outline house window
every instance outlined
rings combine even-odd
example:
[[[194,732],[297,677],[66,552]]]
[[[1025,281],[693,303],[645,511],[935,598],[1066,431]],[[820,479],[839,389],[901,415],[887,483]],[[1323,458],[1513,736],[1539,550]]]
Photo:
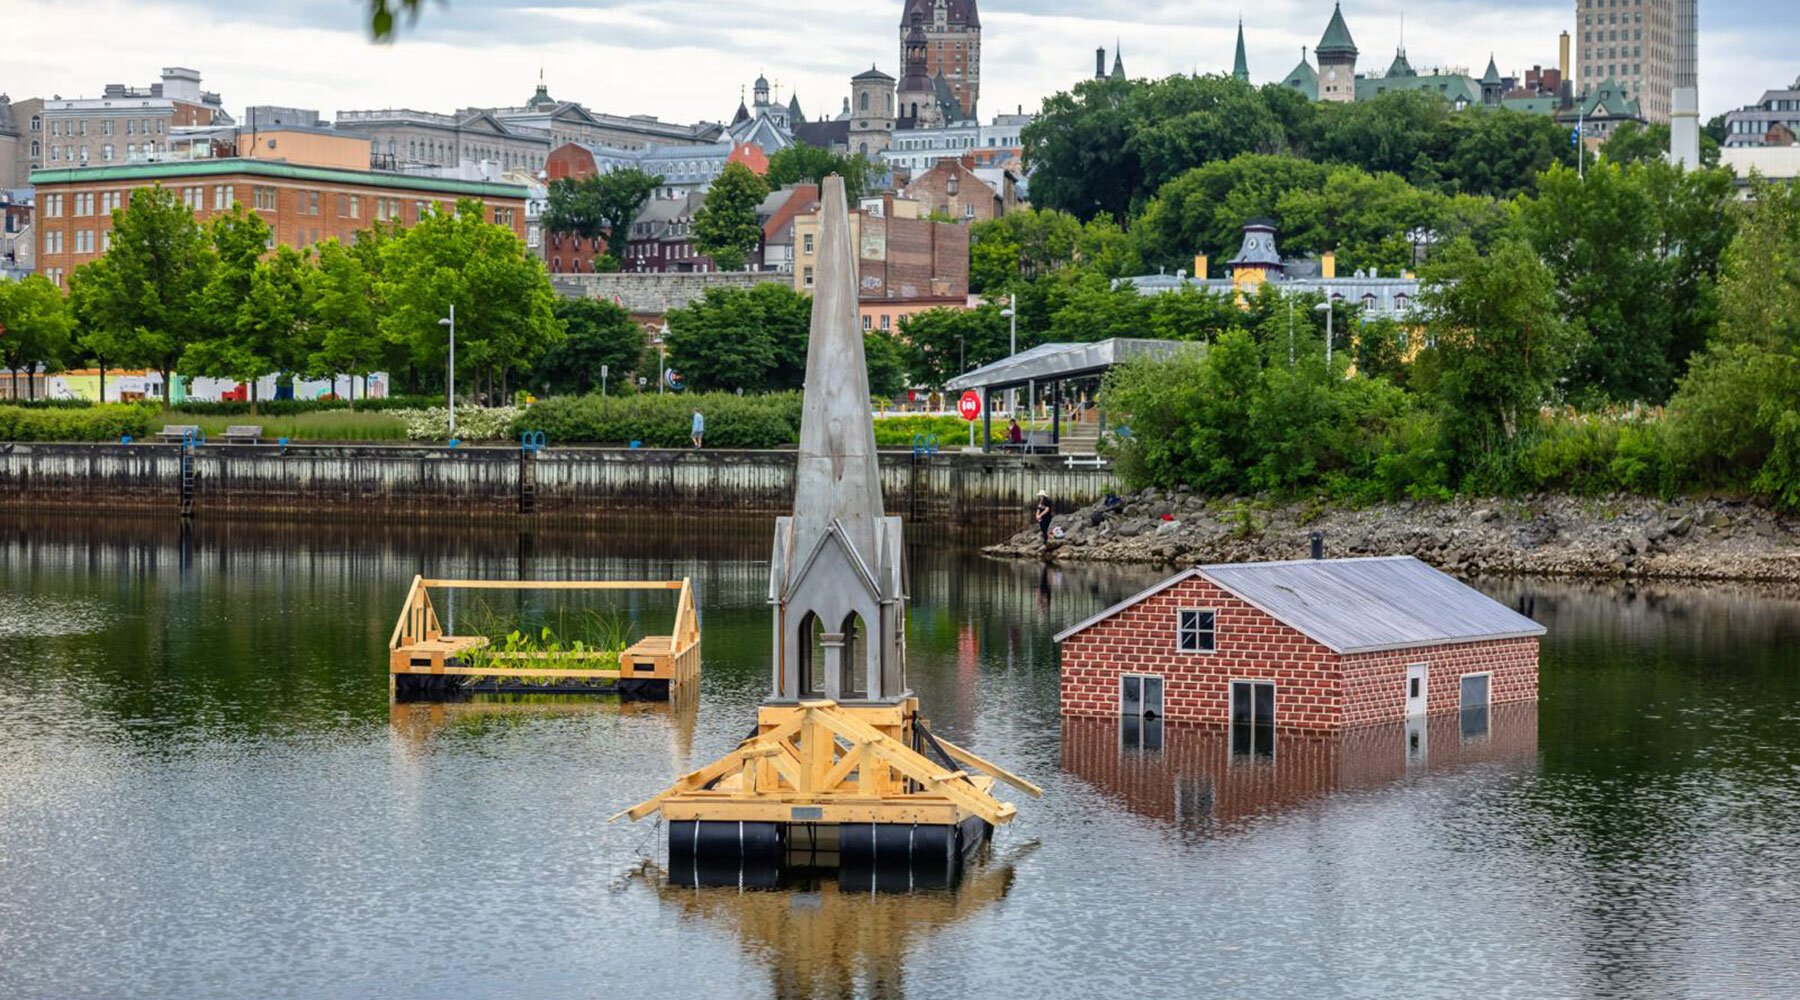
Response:
[[[1460,679],[1459,703],[1461,716],[1460,725],[1461,735],[1464,739],[1486,737],[1489,731],[1489,705],[1491,682],[1491,673],[1463,674]]]
[[[811,256],[814,252],[814,234],[808,233],[803,235],[803,253]]]
[[[101,157],[102,161],[111,162],[114,158],[115,152],[115,148],[113,144],[108,143],[102,145],[101,152]]]
[[[803,284],[805,288],[810,288],[814,286],[814,268],[806,265],[803,269]]]
[[[1163,704],[1164,682],[1160,675],[1149,674],[1125,673],[1120,676],[1120,699],[1121,714],[1128,718],[1152,719],[1163,716]]]
[[[277,196],[276,189],[271,186],[254,186],[253,191],[253,198],[254,208],[259,211],[276,211],[277,205]]]
[[[1231,686],[1231,743],[1233,756],[1270,757],[1274,755],[1275,705],[1275,684],[1267,681],[1232,681]]]
[[[867,331],[871,330],[872,326],[872,316],[865,314],[862,318],[862,325],[864,330]]]
[[[213,190],[213,209],[220,211],[229,209],[231,205],[231,187],[224,185],[214,185]]]
[[[1176,646],[1179,653],[1210,653],[1216,650],[1216,611],[1209,609],[1181,609],[1176,612],[1177,624]]]
[[[308,193],[308,201],[307,214],[314,215],[320,214],[320,194],[316,191],[312,191]]]

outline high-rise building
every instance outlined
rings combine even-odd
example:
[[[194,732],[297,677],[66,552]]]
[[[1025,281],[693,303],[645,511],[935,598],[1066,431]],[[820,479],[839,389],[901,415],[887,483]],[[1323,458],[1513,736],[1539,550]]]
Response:
[[[909,66],[907,55],[911,34],[916,28],[925,35],[924,74],[927,79],[934,79],[941,73],[958,107],[972,119],[977,114],[980,85],[980,54],[981,30],[977,0],[907,0],[899,27],[902,68]]]
[[[1579,57],[1576,72],[1576,93],[1582,94],[1612,78],[1640,105],[1644,119],[1653,123],[1670,123],[1673,91],[1676,85],[1677,37],[1677,0],[1576,0]]]

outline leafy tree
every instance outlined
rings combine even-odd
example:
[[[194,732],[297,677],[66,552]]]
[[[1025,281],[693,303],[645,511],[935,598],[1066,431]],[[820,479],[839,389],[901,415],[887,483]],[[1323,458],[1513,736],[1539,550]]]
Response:
[[[1416,163],[1406,174],[1414,184],[1434,183],[1445,194],[1466,194],[1508,198],[1535,190],[1536,178],[1553,164],[1573,165],[1574,155],[1567,129],[1549,116],[1499,109],[1473,108],[1446,117],[1437,128],[1433,148],[1424,167]]]
[[[571,233],[585,239],[605,238],[607,247],[606,256],[614,270],[623,257],[624,241],[614,239],[614,234],[625,233],[628,241],[630,229],[641,208],[663,182],[663,178],[635,168],[627,168],[578,178],[559,178],[550,184],[542,225],[547,232]]]
[[[198,311],[201,291],[208,283],[214,257],[205,235],[175,194],[159,186],[133,191],[128,206],[115,212],[111,249],[103,256],[79,268],[72,277],[72,293],[88,349],[120,366],[143,366],[162,374],[163,402],[166,408],[172,373],[193,331],[206,321]]]
[[[1046,99],[1038,116],[1021,133],[1026,160],[1033,164],[1032,199],[1036,207],[1060,210],[1083,220],[1103,214],[1123,223],[1134,201],[1149,190],[1140,161],[1128,145],[1136,126],[1127,105],[1134,90],[1143,84],[1109,79],[1079,82],[1071,92],[1060,92]]]
[[[695,215],[692,226],[696,247],[722,270],[736,271],[744,268],[750,253],[761,239],[762,231],[755,211],[770,191],[767,182],[741,163],[730,163],[714,181],[701,208]]]
[[[213,249],[213,263],[207,281],[196,297],[196,328],[180,354],[179,368],[186,375],[226,378],[248,384],[252,415],[257,412],[259,377],[278,368],[255,324],[259,315],[250,303],[255,273],[272,237],[269,225],[239,202],[229,213],[214,218],[206,230]]]
[[[1134,240],[1109,218],[1097,217],[1084,223],[1061,211],[1025,208],[971,226],[971,291],[999,294],[1018,285],[1075,265],[1112,278],[1142,273],[1143,265]]]
[[[1659,123],[1646,125],[1630,121],[1620,124],[1600,146],[1599,155],[1606,160],[1618,164],[1646,163],[1663,160],[1670,150],[1670,125]]]
[[[623,308],[609,301],[593,299],[562,299],[555,304],[555,316],[565,329],[562,341],[544,353],[533,371],[533,382],[551,393],[584,394],[601,387],[601,366],[607,366],[609,385],[615,387],[629,385],[629,375],[638,371],[643,361],[645,346],[644,331]]]
[[[1371,173],[1390,173],[1411,178],[1421,159],[1428,163],[1439,150],[1439,134],[1454,113],[1447,101],[1435,94],[1418,91],[1395,91],[1368,100],[1336,104],[1321,110],[1321,135],[1310,153],[1317,161],[1350,165]]]
[[[363,378],[363,395],[366,399],[366,373],[377,369],[387,355],[387,343],[380,334],[374,276],[370,274],[356,250],[329,239],[317,247],[317,265],[311,281],[311,316],[317,345],[307,369],[313,376],[333,376],[339,373],[351,375],[350,407],[354,409],[356,379]]]
[[[687,307],[670,311],[666,318],[669,330],[666,340],[669,364],[683,375],[686,385],[694,391],[742,391],[752,393],[798,389],[803,385],[811,315],[811,298],[781,282],[765,282],[748,289],[714,288]]]
[[[481,203],[463,199],[453,214],[435,211],[381,245],[381,276],[375,292],[387,306],[379,321],[383,335],[403,348],[405,360],[418,372],[444,370],[447,354],[446,330],[439,323],[455,305],[458,381],[463,386],[477,385],[484,376],[489,399],[509,397],[512,373],[528,367],[562,337],[552,309],[555,299],[543,264],[532,257],[511,228],[485,222]]]
[[[54,364],[66,357],[72,346],[73,317],[62,293],[53,282],[41,275],[32,274],[16,282],[0,280],[0,361],[12,374],[12,397],[18,399],[17,373],[22,369],[29,371],[39,364]],[[35,381],[28,375],[29,392],[35,399]]]
[[[1551,269],[1563,317],[1581,326],[1588,335],[1570,373],[1570,391],[1575,397],[1621,402],[1666,400],[1687,357],[1702,344],[1711,325],[1712,297],[1721,254],[1731,237],[1730,180],[1719,171],[1679,171],[1659,161],[1626,165],[1603,160],[1580,175],[1559,165],[1540,177],[1538,197],[1517,202],[1516,213],[1521,231]]]
[[[950,378],[1007,356],[1009,352],[1009,326],[998,305],[986,304],[974,309],[931,309],[903,318],[900,324],[900,334],[906,370],[913,384],[939,390]],[[1021,342],[1021,349],[1029,345]]]
[[[771,191],[802,182],[821,184],[826,176],[836,174],[844,179],[847,198],[852,205],[865,193],[872,167],[867,158],[861,153],[837,153],[797,141],[771,155],[765,179]]]
[[[1562,319],[1556,300],[1554,275],[1525,242],[1507,237],[1483,257],[1466,238],[1450,245],[1428,271],[1422,299],[1446,433],[1455,453],[1464,456],[1514,440],[1529,417],[1552,396],[1557,381],[1578,345],[1579,334]]]
[[[239,330],[266,361],[268,368],[286,382],[308,366],[315,343],[313,328],[313,287],[316,273],[307,252],[282,244],[269,256],[258,262],[252,276],[250,293],[239,314]]]
[[[872,330],[864,333],[865,362],[871,395],[882,397],[895,397],[907,387],[902,346],[890,332]]]

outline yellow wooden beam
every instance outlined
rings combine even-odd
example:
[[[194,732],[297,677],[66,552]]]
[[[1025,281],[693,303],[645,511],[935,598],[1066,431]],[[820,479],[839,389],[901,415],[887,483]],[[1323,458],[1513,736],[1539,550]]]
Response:
[[[990,774],[1036,798],[1042,796],[1042,789],[1033,783],[944,739],[932,734],[938,743],[952,759]]]
[[[425,588],[454,589],[541,590],[679,590],[683,585],[683,581],[528,581],[427,579],[420,581]]]

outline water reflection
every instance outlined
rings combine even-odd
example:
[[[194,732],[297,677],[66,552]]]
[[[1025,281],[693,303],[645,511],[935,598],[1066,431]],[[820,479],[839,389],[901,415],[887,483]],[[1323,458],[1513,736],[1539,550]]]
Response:
[[[611,696],[557,695],[484,695],[456,701],[418,702],[396,702],[390,705],[389,716],[393,733],[407,746],[423,751],[435,741],[450,739],[478,743],[499,730],[547,720],[667,719],[671,753],[677,774],[690,769],[698,712],[698,698],[686,693],[664,702],[625,701]]]
[[[1175,725],[1132,719],[1065,719],[1062,731],[1062,765],[1141,815],[1200,831],[1229,828],[1244,818],[1278,812],[1329,794],[1376,787],[1414,773],[1450,770],[1476,763],[1503,762],[1529,767],[1535,762],[1538,738],[1538,706],[1514,703],[1474,715],[1453,713],[1326,734],[1303,730],[1254,729],[1250,737],[1234,727]]]
[[[908,995],[907,957],[923,942],[973,918],[1004,900],[1015,884],[1015,864],[1034,848],[1027,845],[969,869],[955,888],[905,893],[855,891],[842,887],[835,876],[789,885],[780,890],[683,885],[649,861],[634,871],[633,878],[653,886],[664,905],[675,908],[684,920],[700,920],[736,935],[747,955],[768,971],[771,996],[782,998],[831,998],[857,996],[900,998]]]

